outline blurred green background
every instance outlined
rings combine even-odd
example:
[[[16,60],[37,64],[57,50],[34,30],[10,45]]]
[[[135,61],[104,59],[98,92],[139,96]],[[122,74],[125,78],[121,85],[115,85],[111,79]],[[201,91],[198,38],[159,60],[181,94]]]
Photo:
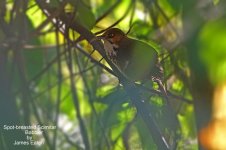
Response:
[[[222,0],[112,0],[66,0],[62,1],[54,0],[45,1],[41,0],[0,0],[0,123],[1,127],[0,142],[0,149],[4,150],[23,149],[54,149],[59,150],[66,149],[119,150],[129,149],[134,150],[150,150],[158,149],[158,144],[153,139],[152,134],[148,130],[147,125],[137,113],[137,109],[131,102],[128,94],[115,76],[105,70],[99,63],[109,66],[104,60],[97,62],[103,57],[96,51],[92,54],[93,48],[86,40],[78,41],[74,47],[68,40],[75,41],[80,36],[84,36],[68,26],[75,21],[94,34],[112,26],[118,27],[126,33],[130,30],[128,36],[144,41],[155,47],[158,53],[164,72],[164,83],[167,88],[168,100],[158,90],[154,82],[148,83],[148,89],[139,88],[139,94],[149,104],[145,110],[147,114],[151,113],[161,134],[166,140],[170,149],[185,150],[195,150],[200,148],[197,141],[197,131],[211,118],[211,100],[214,87],[226,80],[226,19],[225,15],[226,2]],[[12,130],[8,131],[3,128],[4,125],[37,125],[56,126],[56,130],[43,130],[43,134],[32,136],[37,141],[44,141],[44,144],[33,146],[15,146],[11,144],[16,140],[27,141],[23,130]],[[62,12],[75,15],[72,20],[62,19]],[[179,125],[175,122],[173,118],[179,120]]]

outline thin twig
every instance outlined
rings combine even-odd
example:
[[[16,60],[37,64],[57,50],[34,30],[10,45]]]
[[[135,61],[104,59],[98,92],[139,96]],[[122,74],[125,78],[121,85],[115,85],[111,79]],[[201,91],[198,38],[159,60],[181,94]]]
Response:
[[[90,148],[90,144],[87,131],[86,128],[86,127],[81,114],[79,101],[78,97],[77,90],[76,86],[74,84],[75,82],[73,74],[73,67],[72,58],[70,43],[67,48],[68,48],[67,53],[68,51],[68,56],[65,57],[69,58],[66,60],[68,60],[67,65],[70,75],[70,83],[71,89],[73,100],[74,106],[76,111],[76,115],[79,122],[79,126],[82,134],[82,138],[85,146],[85,149],[89,150]]]
[[[120,18],[114,23],[108,27],[103,30],[101,30],[95,33],[95,35],[98,35],[111,28],[115,26],[123,20],[124,20],[127,15],[128,15],[130,10],[132,7],[132,5],[135,5],[134,1],[135,3],[135,0],[131,0],[130,4],[125,12],[121,18]]]
[[[60,106],[61,98],[62,82],[62,65],[60,59],[58,59],[57,63],[58,69],[58,84],[57,93],[56,108],[56,114],[55,118],[54,123],[56,126],[56,130],[54,130],[53,139],[53,149],[56,149],[57,136],[58,122],[59,118]],[[57,53],[58,58],[60,58],[59,54],[60,56],[59,40],[59,35],[58,28],[56,28],[56,42],[57,48],[56,46],[57,52]]]
[[[108,149],[111,149],[111,145],[109,141],[105,132],[105,129],[103,124],[100,120],[98,116],[97,112],[94,106],[92,98],[90,89],[89,88],[88,83],[85,77],[83,76],[81,76],[82,79],[88,94],[88,97],[91,108],[94,113],[95,118],[96,116],[97,121],[99,124],[102,130],[102,133],[106,142]],[[74,53],[75,52],[77,58],[76,59],[77,64],[80,71],[79,72],[83,69],[82,68],[78,59],[79,59],[79,58],[77,54],[75,49]]]
[[[98,18],[96,20],[96,24],[99,22],[113,11],[120,3],[121,2],[123,2],[121,0],[117,0],[117,2],[116,2],[103,14]]]

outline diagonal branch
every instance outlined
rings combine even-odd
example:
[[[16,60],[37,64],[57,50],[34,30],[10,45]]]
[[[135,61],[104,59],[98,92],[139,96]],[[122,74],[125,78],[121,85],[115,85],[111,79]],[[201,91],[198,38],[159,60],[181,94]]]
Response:
[[[141,117],[145,123],[151,134],[154,140],[157,145],[158,149],[164,150],[168,150],[169,146],[161,132],[151,113],[149,112],[145,101],[141,98],[140,94],[135,85],[133,82],[129,81],[125,75],[121,73],[118,69],[106,56],[102,42],[94,39],[96,39],[96,36],[77,22],[75,20],[71,23],[66,25],[69,27],[73,30],[77,32],[85,38],[93,47],[96,50],[104,57],[107,62],[111,67],[113,71],[119,79],[124,88],[137,110],[137,112]],[[46,5],[48,4],[43,3],[40,5],[38,5],[42,8],[49,8],[42,5]],[[66,23],[65,18],[59,18],[65,23]],[[39,4],[40,0],[36,0],[38,4]],[[63,16],[65,15],[61,15],[59,16]]]

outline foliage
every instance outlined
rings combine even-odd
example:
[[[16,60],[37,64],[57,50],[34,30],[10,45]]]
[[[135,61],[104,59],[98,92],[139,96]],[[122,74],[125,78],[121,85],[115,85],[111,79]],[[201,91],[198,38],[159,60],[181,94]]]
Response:
[[[99,0],[52,0],[48,2],[43,0],[0,0],[0,112],[0,122],[1,128],[0,149],[15,149],[11,141],[26,139],[24,133],[19,130],[13,133],[4,130],[2,125],[27,125],[38,124],[58,127],[54,130],[43,130],[43,134],[32,136],[38,140],[45,140],[44,144],[37,146],[25,147],[21,146],[20,149],[92,149],[96,150],[109,149],[115,150],[122,149],[161,149],[196,149],[200,148],[197,141],[197,131],[211,116],[211,99],[214,86],[226,80],[225,40],[226,36],[225,24],[226,20],[224,11],[226,6],[224,1],[208,1],[202,0],[198,1],[192,0],[188,1],[168,0],[111,0],[107,1]],[[114,26],[120,28],[130,37],[144,41],[152,46],[157,50],[164,73],[163,83],[166,88],[166,94],[162,91],[157,83],[153,81],[142,83],[133,83],[119,80],[124,79],[120,72],[115,71],[114,67],[107,59],[103,59],[104,53],[98,46],[99,41],[91,36],[102,34],[107,29]],[[158,136],[165,140],[158,140]],[[12,134],[18,135],[12,138]]]

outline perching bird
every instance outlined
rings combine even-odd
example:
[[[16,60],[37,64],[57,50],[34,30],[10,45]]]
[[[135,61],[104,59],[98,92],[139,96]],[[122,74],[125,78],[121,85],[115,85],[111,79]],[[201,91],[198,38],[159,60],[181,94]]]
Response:
[[[162,93],[166,100],[167,105],[164,107],[167,113],[168,118],[169,118],[173,121],[168,123],[169,128],[176,132],[179,127],[179,123],[174,110],[172,108],[169,102],[167,91],[164,86],[162,81],[163,75],[163,71],[160,67],[160,63],[158,61],[158,55],[156,50],[150,45],[144,42],[134,39],[128,37],[124,32],[117,28],[111,28],[103,33],[100,37],[103,41],[106,54],[109,58],[127,77],[133,81],[139,81],[143,82],[151,79],[157,83],[159,89]],[[145,107],[143,106],[136,106],[141,109]]]
[[[156,50],[150,45],[144,42],[127,37],[127,36],[124,32],[117,28],[111,28],[103,33],[100,37],[103,40],[104,44],[104,48],[109,59],[126,75],[131,79],[135,81],[140,80],[150,79],[153,74],[159,74],[160,69],[156,66],[157,62],[157,58],[158,56]]]

